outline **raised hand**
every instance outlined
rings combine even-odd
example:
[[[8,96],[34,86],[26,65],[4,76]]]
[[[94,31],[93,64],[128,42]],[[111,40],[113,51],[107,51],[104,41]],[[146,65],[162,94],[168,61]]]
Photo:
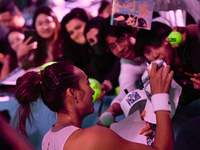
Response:
[[[31,42],[32,37],[30,37],[24,41],[18,48],[16,52],[17,57],[20,61],[21,56],[22,58],[23,56],[28,54],[29,52],[29,51],[37,49],[37,45],[38,43],[36,41],[32,43],[29,44],[30,40]]]

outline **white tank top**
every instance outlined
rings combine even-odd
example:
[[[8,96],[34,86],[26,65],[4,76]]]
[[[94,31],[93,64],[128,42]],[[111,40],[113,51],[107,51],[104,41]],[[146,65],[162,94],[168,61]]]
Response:
[[[71,134],[78,129],[81,129],[77,127],[70,124],[63,124],[65,125],[61,125],[53,127],[46,133],[42,141],[42,150],[63,150],[65,142],[66,142]]]

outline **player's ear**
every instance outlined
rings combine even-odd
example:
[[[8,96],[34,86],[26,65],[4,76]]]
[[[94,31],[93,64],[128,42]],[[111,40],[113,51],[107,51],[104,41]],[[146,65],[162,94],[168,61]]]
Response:
[[[70,88],[68,88],[66,92],[66,97],[69,97],[75,100],[77,100],[77,94],[75,90],[76,89]]]
[[[68,88],[67,90],[67,94],[70,96],[75,96],[75,92],[73,88]]]

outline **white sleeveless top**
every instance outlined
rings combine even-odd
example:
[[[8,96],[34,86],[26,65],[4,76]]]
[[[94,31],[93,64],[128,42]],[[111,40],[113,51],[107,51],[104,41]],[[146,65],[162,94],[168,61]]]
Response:
[[[65,125],[61,125],[53,127],[46,133],[42,141],[42,150],[63,150],[65,142],[66,142],[71,134],[78,129],[81,129],[77,127],[70,124],[71,125],[67,124],[63,124]]]

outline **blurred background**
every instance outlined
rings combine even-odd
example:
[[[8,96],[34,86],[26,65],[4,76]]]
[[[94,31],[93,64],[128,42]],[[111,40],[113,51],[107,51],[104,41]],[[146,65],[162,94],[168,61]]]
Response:
[[[76,7],[80,7],[86,10],[95,18],[98,14],[98,10],[101,4],[101,0],[12,0],[17,4],[21,11],[26,21],[27,25],[32,25],[32,18],[35,11],[38,6],[45,5],[50,6],[57,16],[60,22],[64,16],[72,9]],[[32,129],[29,125],[27,128],[29,136],[30,136],[29,141],[36,149],[41,150],[41,141],[44,135],[49,129],[56,119],[55,114],[50,111],[40,100],[36,107],[33,115],[36,120],[35,124],[33,124]],[[165,9],[163,4],[163,8],[155,7],[153,14],[153,18],[156,18],[157,16],[161,16],[167,19],[170,23],[172,27],[177,26],[185,26],[188,24],[195,24],[200,16],[200,5],[196,6],[195,9],[189,9],[189,4],[187,8],[193,13],[189,13],[189,11],[179,9],[169,10]],[[8,110],[10,114],[11,118],[11,124],[13,121],[13,117],[17,108],[18,104],[13,96],[10,101],[6,101],[0,98],[0,110]],[[101,104],[99,101],[94,104],[95,109],[95,113],[86,118],[83,123],[83,128],[95,125],[97,121],[98,117],[98,111]],[[176,134],[178,132],[180,126],[178,125],[182,124],[182,120],[186,120],[181,113],[177,114],[174,118],[173,123],[174,131],[178,131],[174,133]],[[185,109],[187,113],[188,118],[192,117],[194,111],[199,111],[199,108],[196,106],[200,106],[199,100],[198,102],[187,106]],[[106,96],[103,101],[105,102],[103,106],[102,111],[103,113],[109,106],[114,96]],[[191,7],[193,7],[192,2],[197,1],[199,2],[199,0],[187,0]],[[119,121],[124,118],[124,116],[120,116],[117,121]],[[6,0],[0,0],[0,4]],[[108,0],[106,1],[112,2],[112,0]],[[183,111],[183,108],[178,111]],[[168,2],[170,1],[164,0],[162,0]],[[156,0],[154,1],[160,1]],[[176,1],[182,1],[178,0]]]
[[[80,7],[85,9],[86,10],[94,17],[98,15],[98,10],[100,6],[102,0],[13,0],[19,7],[23,14],[23,15],[27,22],[27,24],[32,24],[32,19],[33,13],[38,6],[43,5],[47,5],[51,7],[57,15],[57,16],[60,22],[62,18],[66,13],[68,13],[72,8],[76,7]],[[184,10],[177,9],[177,10],[164,11],[163,10],[169,8],[158,8],[156,7],[154,12],[153,17],[157,17],[157,15],[161,16],[167,19],[171,22],[172,26],[184,26],[188,24],[195,23],[196,23],[194,16]],[[0,0],[0,4],[1,3],[8,0]],[[195,12],[194,14],[200,13],[200,9],[199,12]],[[112,0],[108,0],[106,1],[112,2]],[[194,8],[194,11],[199,9]],[[175,8],[180,6],[173,6]],[[159,1],[161,0],[157,0],[155,1]],[[191,5],[192,7],[192,3],[191,1]],[[199,8],[199,6],[195,6],[197,7]],[[158,9],[160,9],[163,11],[161,11]]]

